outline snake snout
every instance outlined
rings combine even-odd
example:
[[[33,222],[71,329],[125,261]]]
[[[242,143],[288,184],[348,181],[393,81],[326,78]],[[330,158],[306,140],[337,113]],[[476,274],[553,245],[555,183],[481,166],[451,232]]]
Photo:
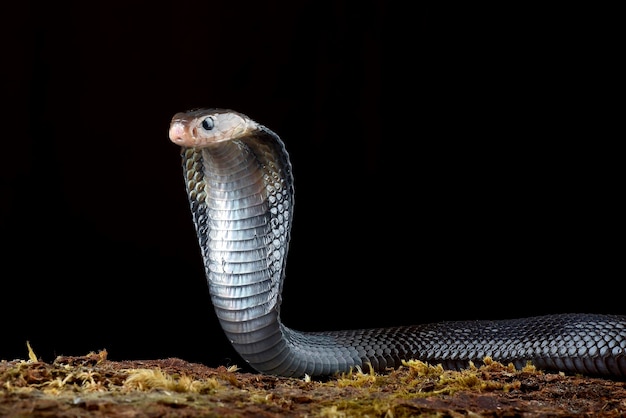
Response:
[[[184,124],[180,122],[175,122],[171,124],[169,131],[169,137],[171,141],[177,144],[181,145],[185,145],[189,138],[188,137]]]

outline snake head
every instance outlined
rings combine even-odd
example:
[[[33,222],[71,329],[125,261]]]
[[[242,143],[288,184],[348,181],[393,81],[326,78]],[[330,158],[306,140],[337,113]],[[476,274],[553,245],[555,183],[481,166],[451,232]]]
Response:
[[[185,112],[181,112],[174,115],[171,121],[169,131],[169,137],[172,142],[181,146],[202,148],[212,144],[240,138],[248,135],[253,131],[258,129],[258,124],[248,117],[238,112],[226,109],[196,109]]]

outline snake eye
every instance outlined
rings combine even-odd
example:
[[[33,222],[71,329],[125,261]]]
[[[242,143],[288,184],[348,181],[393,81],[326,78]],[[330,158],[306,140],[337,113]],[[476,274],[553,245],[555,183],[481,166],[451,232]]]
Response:
[[[211,117],[206,117],[201,123],[202,128],[205,130],[209,131],[213,129],[215,125],[214,119]]]

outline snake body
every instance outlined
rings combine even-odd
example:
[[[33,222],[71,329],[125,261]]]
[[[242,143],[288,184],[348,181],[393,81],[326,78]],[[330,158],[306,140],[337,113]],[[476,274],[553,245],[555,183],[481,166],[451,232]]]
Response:
[[[294,330],[284,325],[280,316],[281,293],[284,279],[294,206],[294,192],[292,167],[284,144],[277,134],[243,114],[227,109],[196,109],[174,115],[169,130],[170,141],[181,146],[182,164],[187,192],[214,309],[225,334],[241,357],[258,372],[291,377],[332,375],[359,367],[380,372],[399,367],[403,360],[415,359],[453,369],[465,368],[471,362],[480,364],[485,357],[521,368],[530,362],[540,369],[621,378],[626,377],[626,316],[588,313],[555,314],[508,320],[453,321],[397,327],[311,332]]]

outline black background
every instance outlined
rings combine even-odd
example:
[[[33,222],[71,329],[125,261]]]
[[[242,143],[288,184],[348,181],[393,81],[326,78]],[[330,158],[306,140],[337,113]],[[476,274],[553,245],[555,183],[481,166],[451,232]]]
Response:
[[[451,7],[437,9],[384,2],[181,2],[133,2],[18,3],[4,26],[4,111],[1,155],[1,359],[27,358],[26,340],[43,360],[106,349],[113,360],[177,357],[210,365],[242,364],[219,328],[210,301],[184,190],[179,151],[166,137],[172,114],[194,107],[227,107],[243,112],[278,133],[286,143],[294,165],[296,205],[282,314],[287,326],[309,330],[399,325],[451,319],[503,318],[570,311],[589,311],[626,314],[620,285],[623,280],[623,122],[623,70],[610,10]]]

